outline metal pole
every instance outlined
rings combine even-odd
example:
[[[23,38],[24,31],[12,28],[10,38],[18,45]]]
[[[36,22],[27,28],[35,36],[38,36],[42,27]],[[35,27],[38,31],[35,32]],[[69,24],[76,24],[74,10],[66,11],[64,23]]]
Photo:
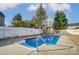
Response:
[[[36,47],[37,49],[36,49],[38,53],[38,39],[40,36],[37,36],[36,41]],[[39,32],[41,32],[40,29],[40,24],[39,27]],[[40,35],[40,34],[39,33],[39,35]]]
[[[17,39],[19,37],[18,28],[19,27],[17,23],[17,28],[16,26],[17,30]]]
[[[36,49],[38,53],[38,37],[36,39],[36,47],[37,49]]]
[[[4,40],[5,38],[5,28],[7,27],[4,27]]]

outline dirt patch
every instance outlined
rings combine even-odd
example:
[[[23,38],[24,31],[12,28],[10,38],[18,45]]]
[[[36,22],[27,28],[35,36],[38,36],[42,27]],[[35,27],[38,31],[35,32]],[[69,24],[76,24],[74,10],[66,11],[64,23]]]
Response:
[[[68,35],[67,37],[71,40],[78,46],[79,46],[79,35]]]

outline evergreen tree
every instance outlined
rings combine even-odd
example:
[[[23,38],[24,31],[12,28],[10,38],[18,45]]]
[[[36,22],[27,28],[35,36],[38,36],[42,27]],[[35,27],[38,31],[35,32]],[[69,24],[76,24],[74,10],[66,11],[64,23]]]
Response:
[[[53,27],[55,30],[60,30],[67,29],[68,25],[68,18],[67,20],[66,16],[63,11],[57,11],[54,18]]]
[[[42,4],[40,4],[40,5],[36,12],[36,16],[34,18],[36,22],[38,25],[38,26],[41,25],[43,20],[47,20],[47,15],[45,10],[42,6]]]
[[[20,14],[16,14],[13,18],[12,22],[12,26],[18,27],[22,26],[23,22],[22,21],[22,16]]]
[[[22,17],[19,13],[15,15],[13,19],[14,20],[22,20]]]

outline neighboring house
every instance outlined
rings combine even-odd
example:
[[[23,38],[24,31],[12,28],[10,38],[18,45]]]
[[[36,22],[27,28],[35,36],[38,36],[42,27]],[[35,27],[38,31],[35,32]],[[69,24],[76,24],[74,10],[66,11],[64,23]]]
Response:
[[[73,23],[68,25],[70,26],[67,28],[72,29],[79,29],[79,23]]]
[[[5,24],[5,16],[1,11],[0,13],[0,26],[4,26]]]

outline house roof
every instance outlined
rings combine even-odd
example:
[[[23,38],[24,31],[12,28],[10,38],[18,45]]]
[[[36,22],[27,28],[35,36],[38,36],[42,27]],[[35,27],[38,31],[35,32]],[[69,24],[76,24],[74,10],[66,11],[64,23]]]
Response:
[[[79,23],[72,23],[70,24],[68,25],[70,26],[79,26]]]
[[[0,11],[0,16],[6,17],[5,16],[2,12],[1,13]]]

